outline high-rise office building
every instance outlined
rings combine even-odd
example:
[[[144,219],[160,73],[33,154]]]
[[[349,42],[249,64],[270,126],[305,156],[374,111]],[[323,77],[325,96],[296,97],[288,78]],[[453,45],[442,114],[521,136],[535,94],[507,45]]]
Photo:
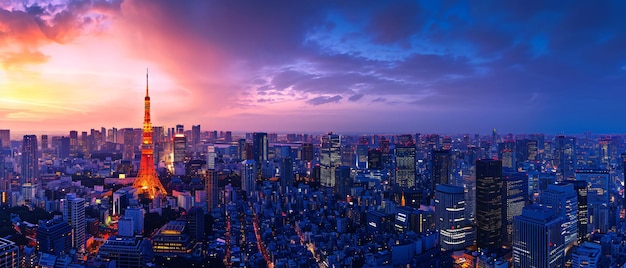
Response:
[[[320,161],[321,175],[320,173],[321,185],[327,187],[334,187],[336,182],[335,177],[335,169],[341,165],[340,149],[341,147],[341,136],[333,133],[329,133],[322,136],[321,140]]]
[[[566,247],[577,243],[578,239],[578,205],[577,194],[573,183],[560,183],[558,184],[550,184],[546,190],[542,191],[540,198],[540,203],[545,206],[556,210],[555,213],[559,216],[563,218],[562,230],[561,233],[564,237],[564,242]]]
[[[352,145],[342,145],[341,150],[341,165],[343,166],[354,167],[356,163],[355,151],[355,147]]]
[[[587,193],[588,183],[583,180],[569,181],[571,183],[572,183],[577,194],[578,215],[577,216],[578,234],[577,239],[579,244],[587,240],[588,234],[587,230],[589,217],[588,210],[588,206]]]
[[[78,131],[73,130],[69,132],[70,144],[70,150],[74,153],[79,150],[79,144],[78,135]]]
[[[576,171],[575,176],[576,180],[585,180],[588,184],[588,191],[587,191],[589,203],[599,203],[608,205],[610,201],[609,188],[610,174],[609,170],[601,169],[580,169]]]
[[[48,135],[41,135],[41,147],[42,151],[45,150],[49,148],[49,139]]]
[[[200,143],[201,137],[201,132],[200,125],[192,125],[191,140],[191,144],[194,146],[198,145]]]
[[[369,149],[368,154],[368,165],[367,163],[368,169],[375,170],[381,170],[383,169],[382,158],[382,151],[378,148],[374,148],[376,149]]]
[[[538,149],[537,140],[522,139],[516,141],[516,158],[517,168],[522,167],[524,162],[534,161],[537,160]]]
[[[173,162],[176,163],[182,163],[185,161],[187,152],[187,137],[183,134],[176,134],[173,139],[173,149],[174,157]]]
[[[205,189],[207,196],[206,201],[207,199],[207,207],[209,212],[218,206],[219,194],[218,182],[218,178],[215,170],[211,169],[207,169],[205,175]]]
[[[124,146],[123,155],[123,159],[131,160],[134,159],[135,148],[134,137],[134,130],[131,128],[126,128],[122,129],[122,135],[123,139],[122,141]],[[71,137],[70,140],[71,142]]]
[[[10,146],[10,130],[8,129],[0,129],[0,149],[3,148],[9,148]]]
[[[555,214],[554,210],[547,207],[535,205],[530,205],[523,209],[522,215],[514,217],[513,252],[513,267],[517,268],[530,267],[544,268],[559,267],[564,267],[564,238],[561,234],[561,225],[563,222],[562,218]]]
[[[36,232],[37,244],[37,250],[44,253],[52,254],[57,256],[68,253],[72,247],[72,229],[70,225],[60,217],[57,217],[47,221],[40,221]]]
[[[511,245],[513,228],[512,222],[514,217],[522,214],[522,210],[528,202],[528,177],[527,173],[519,172],[508,169],[503,172],[504,199],[506,200],[503,210],[505,212],[506,216],[505,220],[506,226],[505,232],[507,245]]]
[[[358,144],[356,147],[356,165],[358,169],[366,169],[368,168],[367,163],[368,165],[368,152],[369,148],[368,144]]]
[[[499,250],[502,246],[503,207],[505,203],[503,197],[502,162],[498,160],[483,159],[476,161],[476,205],[477,245],[481,250],[494,251]]]
[[[504,169],[505,168],[516,169],[517,165],[515,163],[516,158],[515,153],[515,147],[516,143],[512,140],[507,140],[501,143],[498,143],[498,158],[502,160],[503,164],[502,164]]]
[[[175,133],[173,134],[184,134],[184,125],[180,124],[177,124],[175,128]]]
[[[83,198],[79,198],[74,194],[67,194],[65,199],[61,199],[62,207],[63,220],[67,222],[71,226],[72,230],[72,248],[76,248],[78,252],[85,252],[86,231],[85,210],[85,201]]]
[[[432,168],[431,173],[432,179],[430,185],[431,194],[433,194],[437,184],[450,184],[450,174],[451,172],[450,167],[450,163],[451,159],[449,150],[433,150],[431,155],[432,159]]]
[[[397,145],[395,149],[396,164],[395,175],[395,179],[396,185],[402,188],[412,188],[416,187],[416,148],[414,144],[408,143],[410,144]]]
[[[340,199],[345,200],[347,196],[350,192],[350,190],[353,184],[353,181],[350,175],[351,171],[350,167],[344,166],[340,166],[335,169],[335,176],[336,180],[335,189],[338,194]]]
[[[37,135],[24,135],[23,140],[22,146],[21,165],[21,183],[34,183],[38,177],[39,173],[38,150]]]
[[[568,178],[573,178],[576,170],[576,137],[569,137],[562,135],[555,137],[553,159],[554,157],[554,164],[560,177],[557,179],[562,180]]]
[[[312,143],[303,143],[302,146],[302,160],[308,162],[312,162],[314,158],[314,148]]]
[[[286,158],[281,158],[280,169],[280,184],[282,189],[286,189],[288,187],[293,187],[294,180],[293,161],[290,157],[284,157]]]
[[[445,251],[456,250],[460,250],[472,244],[473,240],[471,236],[472,228],[465,219],[465,208],[466,206],[464,188],[459,186],[455,186],[444,184],[440,184],[436,186],[435,197],[435,218],[436,228],[439,232],[439,239],[441,248]]]
[[[602,232],[606,232],[610,227],[610,219],[609,212],[611,204],[610,203],[609,185],[610,179],[610,174],[608,170],[600,169],[580,169],[575,172],[576,180],[581,180],[587,182],[587,204],[589,221],[587,226],[588,228],[587,232],[594,230],[599,230]]]
[[[68,137],[62,136],[59,141],[60,143],[58,149],[57,147],[58,153],[58,155],[57,153],[59,159],[63,159],[69,157],[70,153],[70,138]]]
[[[242,166],[240,177],[241,177],[241,187],[248,195],[256,189],[257,167],[256,161],[252,160],[245,160],[241,162]]]
[[[268,159],[268,149],[269,143],[267,133],[261,132],[254,132],[253,135],[253,151],[252,149],[253,158],[257,165],[257,177],[260,178],[261,176],[261,168]]]
[[[224,141],[229,143],[232,142],[232,131],[226,131],[224,137]]]

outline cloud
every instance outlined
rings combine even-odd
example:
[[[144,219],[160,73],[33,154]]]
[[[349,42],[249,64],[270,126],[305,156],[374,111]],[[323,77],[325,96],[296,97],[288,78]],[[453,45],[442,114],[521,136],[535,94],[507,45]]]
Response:
[[[305,102],[308,103],[308,104],[316,106],[329,103],[338,103],[343,97],[339,95],[334,95],[336,96],[321,96],[310,99]]]
[[[59,5],[49,4],[44,6],[36,4],[27,5],[20,1],[6,1],[0,4],[0,57],[5,68],[25,64],[35,64],[45,62],[48,56],[39,51],[41,46],[52,43],[67,43],[72,41],[80,35],[99,29],[108,17],[118,12],[120,1],[90,0],[78,0]]]
[[[350,100],[348,101],[355,102],[363,98],[364,96],[364,94],[356,94],[351,96],[347,99]]]

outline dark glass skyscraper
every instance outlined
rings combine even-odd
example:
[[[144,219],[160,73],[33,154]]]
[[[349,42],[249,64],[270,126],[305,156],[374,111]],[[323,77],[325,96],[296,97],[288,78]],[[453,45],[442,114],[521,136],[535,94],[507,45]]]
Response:
[[[253,159],[257,163],[257,167],[258,171],[257,172],[259,178],[261,173],[260,170],[263,165],[268,159],[268,140],[267,133],[261,132],[254,132],[253,135]]]
[[[449,150],[433,150],[432,155],[432,179],[430,187],[430,193],[434,195],[436,185],[443,184],[450,184],[450,154]]]
[[[502,162],[498,160],[484,159],[476,161],[476,211],[477,233],[477,246],[482,250],[494,251],[500,249],[502,245],[503,206],[504,202],[503,195]]]
[[[22,146],[21,165],[21,173],[22,183],[33,183],[33,180],[37,178],[39,170],[38,163],[38,152],[37,135],[24,135],[23,140]]]

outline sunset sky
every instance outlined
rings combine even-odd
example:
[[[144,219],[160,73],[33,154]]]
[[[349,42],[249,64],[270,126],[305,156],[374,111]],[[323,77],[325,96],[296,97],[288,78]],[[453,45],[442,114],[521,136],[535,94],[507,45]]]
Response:
[[[201,124],[203,130],[303,132],[310,131],[401,133],[405,132],[488,133],[495,127],[501,132],[526,133],[538,132],[557,133],[626,133],[626,1],[474,1],[451,4],[434,1],[229,1],[168,0],[86,1],[25,1],[0,0],[0,128],[15,131],[67,131],[106,127],[141,127],[146,68],[149,68],[153,125],[165,126]]]

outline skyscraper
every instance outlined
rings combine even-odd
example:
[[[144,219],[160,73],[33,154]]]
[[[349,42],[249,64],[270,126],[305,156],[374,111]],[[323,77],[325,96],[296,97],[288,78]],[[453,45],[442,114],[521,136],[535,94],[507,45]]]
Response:
[[[524,162],[536,160],[538,152],[537,140],[524,139],[516,140],[516,158],[517,168],[522,167]]]
[[[145,106],[143,129],[141,148],[141,159],[139,171],[137,177],[132,186],[137,189],[139,194],[146,193],[153,199],[157,194],[168,195],[164,187],[161,183],[156,172],[153,149],[152,132],[152,126],[150,116],[150,99],[148,89],[148,75],[146,72],[146,95],[144,99],[144,108]]]
[[[252,160],[245,160],[240,164],[242,164],[241,175],[241,187],[248,195],[255,190],[256,186],[257,170],[257,165],[256,161]]]
[[[599,230],[604,233],[604,232],[608,231],[610,218],[609,219],[610,199],[609,190],[610,174],[608,170],[600,169],[580,169],[582,170],[577,170],[575,174],[576,180],[581,180],[587,182],[587,204],[589,221],[587,226],[588,228],[587,232],[594,230]]]
[[[288,187],[293,187],[294,178],[293,165],[293,161],[291,157],[285,157],[281,159],[280,168],[280,184],[282,189],[286,189]]]
[[[476,212],[477,234],[477,246],[481,249],[490,251],[494,251],[500,249],[502,245],[503,204],[505,203],[503,197],[502,162],[498,160],[485,159],[476,161]]]
[[[546,190],[542,191],[540,198],[541,204],[547,207],[555,209],[556,215],[563,218],[562,230],[561,233],[564,237],[564,242],[566,246],[571,245],[578,241],[578,211],[577,194],[574,188],[574,185],[570,183],[562,183],[558,184],[550,184]]]
[[[192,130],[191,135],[192,133],[191,142],[194,147],[200,143],[200,138],[201,132],[200,125],[192,125]]]
[[[338,135],[333,133],[329,133],[322,136],[321,141],[320,163],[321,173],[320,175],[321,185],[327,187],[334,187],[336,182],[335,177],[335,169],[341,165],[340,151],[341,145],[341,137]]]
[[[39,173],[38,154],[37,135],[24,135],[23,140],[22,146],[21,165],[21,183],[34,183],[34,180],[38,177]]]
[[[368,168],[367,164],[368,160],[368,151],[369,147],[367,143],[363,144],[358,144],[356,147],[356,165],[358,169],[366,169]]]
[[[498,143],[498,158],[502,160],[504,169],[505,168],[516,169],[517,165],[515,163],[515,147],[516,143],[512,140],[507,140],[501,143]]]
[[[74,194],[67,194],[65,199],[61,200],[62,204],[62,208],[63,220],[67,222],[71,226],[72,230],[72,248],[76,248],[78,252],[85,252],[86,231],[85,210],[85,201],[83,198],[79,198]]]
[[[0,149],[3,148],[9,148],[10,146],[10,130],[8,129],[0,129]]]
[[[587,240],[588,232],[587,232],[589,216],[588,211],[588,206],[587,193],[588,183],[583,180],[577,180],[575,181],[570,181],[570,183],[573,183],[577,194],[578,216],[577,215],[578,234],[577,239],[579,244]]]
[[[208,203],[207,206],[209,213],[213,209],[217,207],[219,198],[218,177],[214,169],[207,169],[205,176],[205,190],[207,195],[206,199]]]
[[[57,149],[58,150],[58,154],[57,154],[59,159],[63,159],[69,157],[70,153],[70,138],[68,137],[62,136],[64,137],[60,137],[60,143]]]
[[[432,176],[430,192],[432,194],[434,194],[435,187],[439,184],[449,184],[450,182],[449,177],[450,179],[450,154],[449,150],[433,150],[432,155],[432,168],[431,172]]]
[[[395,149],[396,162],[395,177],[395,181],[398,186],[402,188],[414,188],[416,185],[416,148],[414,144],[408,144],[404,145],[397,145]]]
[[[526,206],[528,198],[528,177],[527,173],[519,172],[512,170],[505,170],[503,174],[504,199],[506,200],[503,210],[506,216],[505,221],[506,227],[505,232],[507,245],[511,245],[513,228],[512,222],[514,217],[522,214],[522,209]]]
[[[74,130],[73,130],[69,132],[70,144],[70,149],[74,154],[77,150],[78,151],[79,144],[78,139],[78,132]]]
[[[260,177],[260,170],[263,165],[268,159],[268,142],[267,133],[261,132],[254,132],[253,135],[253,159],[256,162],[258,171],[258,177]]]
[[[173,149],[174,157],[173,162],[176,163],[182,163],[185,161],[187,150],[187,137],[183,134],[176,134],[173,139]]]
[[[444,184],[440,184],[436,186],[435,197],[435,212],[436,228],[439,232],[440,245],[443,251],[460,250],[472,244],[471,234],[472,228],[465,219],[465,208],[466,204],[465,199],[464,188],[459,186],[455,186]]]
[[[554,165],[556,166],[558,175],[559,176],[558,180],[562,180],[568,178],[573,178],[576,167],[576,137],[569,137],[562,135],[560,135],[555,138],[554,149]]]
[[[546,207],[535,205],[531,205],[524,208],[521,216],[514,217],[513,252],[513,267],[517,268],[530,267],[542,268],[563,267],[564,253],[564,238],[561,234],[561,230],[562,218],[556,215],[554,210]]]
[[[41,135],[41,147],[42,151],[48,149],[49,143],[49,139],[48,135]]]

